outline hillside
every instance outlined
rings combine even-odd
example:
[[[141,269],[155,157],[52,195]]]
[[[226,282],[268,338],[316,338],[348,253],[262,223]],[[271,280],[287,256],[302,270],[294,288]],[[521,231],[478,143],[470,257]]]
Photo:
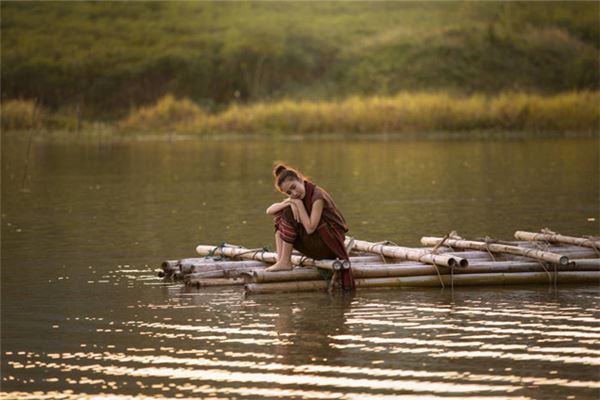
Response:
[[[281,100],[335,100],[354,96],[389,95],[409,91],[443,91],[461,94],[519,91],[543,94],[598,89],[600,36],[598,20],[599,2],[464,3],[350,2],[215,3],[201,2],[96,2],[2,2],[2,99],[37,99],[40,104],[55,111],[70,109],[80,103],[84,118],[113,120],[125,116],[134,108],[153,103],[166,94],[188,98],[209,111],[221,111],[231,103]]]

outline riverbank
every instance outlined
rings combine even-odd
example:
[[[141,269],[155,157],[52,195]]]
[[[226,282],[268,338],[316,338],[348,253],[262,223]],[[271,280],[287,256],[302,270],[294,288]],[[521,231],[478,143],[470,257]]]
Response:
[[[597,134],[600,126],[600,92],[566,92],[551,97],[533,94],[509,93],[493,96],[476,95],[460,96],[444,93],[401,93],[395,96],[353,97],[337,101],[300,101],[286,100],[268,103],[234,104],[220,112],[211,113],[189,99],[177,99],[169,94],[153,105],[133,110],[126,118],[113,122],[77,121],[77,115],[54,114],[25,100],[9,101],[2,103],[2,130],[55,129],[70,131],[79,129],[84,131],[107,130],[126,135],[134,134],[226,135],[288,136],[293,135],[358,135],[362,136],[391,135],[418,137],[441,132],[462,138],[487,136],[490,132],[503,133],[526,132],[537,135],[582,135]]]
[[[597,131],[600,123],[600,112],[597,106],[600,100],[600,92],[571,92],[552,96],[544,96],[516,93],[499,95],[491,97],[482,95],[456,96],[446,93],[404,93],[391,97],[353,97],[339,101],[283,101],[245,105],[235,104],[219,113],[210,114],[187,99],[178,100],[171,96],[164,97],[154,105],[134,111],[126,118],[118,123],[117,127],[125,131],[162,131],[206,134],[211,133],[284,133],[289,132],[302,134],[325,133],[359,133],[366,134],[446,131],[444,132],[462,132],[479,130],[544,132]]]
[[[571,91],[599,89],[600,78],[598,40],[600,36],[597,18],[600,7],[596,2],[458,2],[291,2],[276,4],[257,2],[130,2],[124,3],[102,2],[4,2],[2,8],[2,99],[37,99],[44,107],[72,112],[78,107],[83,120],[114,120],[124,118],[133,107],[149,106],[170,92],[179,98],[190,98],[211,112],[218,112],[238,101],[245,104],[286,99],[329,100],[371,96],[391,96],[401,92],[487,93],[492,96],[509,90],[550,95]]]

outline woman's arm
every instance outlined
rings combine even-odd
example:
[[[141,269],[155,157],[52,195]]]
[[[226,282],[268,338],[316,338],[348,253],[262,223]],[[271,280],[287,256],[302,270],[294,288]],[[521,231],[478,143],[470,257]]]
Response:
[[[308,234],[312,234],[317,228],[319,224],[322,214],[324,207],[324,200],[320,199],[316,200],[313,204],[310,216],[308,214],[305,207],[303,201],[296,199],[291,199],[290,202],[296,205],[298,212],[300,221],[304,227]]]
[[[274,215],[285,208],[286,207],[290,206],[290,203],[289,198],[281,202],[272,204],[272,205],[267,208],[266,213],[266,214],[270,215]]]

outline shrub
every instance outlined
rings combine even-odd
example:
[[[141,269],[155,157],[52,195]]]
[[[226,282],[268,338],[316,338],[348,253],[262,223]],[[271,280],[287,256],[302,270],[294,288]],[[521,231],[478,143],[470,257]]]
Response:
[[[32,129],[41,127],[43,122],[42,120],[45,113],[41,108],[37,106],[36,102],[31,100],[8,100],[0,102],[1,118],[1,124],[2,130],[21,130]]]
[[[155,105],[134,110],[129,116],[118,124],[118,127],[125,130],[148,131],[156,131],[173,130],[186,131],[192,128],[192,122],[199,125],[201,120],[206,118],[206,115],[201,108],[188,99],[177,99],[171,95],[167,95],[159,100]]]

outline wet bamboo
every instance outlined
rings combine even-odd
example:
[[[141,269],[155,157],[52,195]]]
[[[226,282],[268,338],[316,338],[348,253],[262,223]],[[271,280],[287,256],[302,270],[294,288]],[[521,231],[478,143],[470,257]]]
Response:
[[[375,263],[353,264],[353,277],[358,278],[404,276],[435,275],[438,273],[435,266],[409,261],[397,263]],[[524,261],[495,261],[475,260],[466,268],[453,270],[456,274],[499,272],[544,272],[547,268],[538,262]],[[295,281],[323,279],[321,275],[314,269],[309,268],[301,269],[297,268],[291,271],[280,271],[276,272],[258,271],[254,271],[249,278],[249,282],[257,283],[272,282]],[[440,274],[449,274],[450,270],[444,267],[438,269]],[[576,270],[569,266],[560,266],[560,270]],[[489,259],[489,254],[485,253],[480,253],[486,255]]]
[[[187,280],[197,279],[216,278],[224,278],[225,276],[226,271],[222,270],[217,271],[197,272],[194,273],[186,274],[184,278],[187,282]]]
[[[469,265],[467,259],[455,256],[450,256],[443,254],[432,254],[430,249],[417,249],[398,246],[380,244],[354,239],[353,244],[353,249],[377,254],[381,254],[388,257],[416,261],[428,264],[432,264],[450,267],[457,267],[455,266],[465,267]]]
[[[558,254],[535,249],[521,247],[494,243],[490,243],[458,239],[447,239],[444,243],[454,248],[463,248],[480,250],[484,251],[488,250],[493,253],[506,253],[528,257],[556,264],[564,265],[568,264],[569,260],[568,257]],[[421,237],[421,244],[432,246],[440,242],[443,238],[429,237]]]
[[[197,263],[180,263],[180,270],[185,273],[204,272],[222,270],[236,270],[245,269],[249,270],[254,269],[265,268],[269,266],[268,264],[258,261],[231,261],[228,260],[224,261],[215,261],[203,264]]]
[[[576,267],[587,268],[600,268],[600,258],[595,258],[597,259],[580,259],[574,260],[570,263],[572,264]]]
[[[327,283],[323,280],[314,280],[312,281],[279,282],[265,283],[254,283],[246,284],[245,287],[246,292],[251,293],[270,293],[291,292],[314,291],[325,291],[327,288]]]
[[[235,286],[244,284],[244,280],[240,278],[216,278],[212,279],[190,279],[185,283],[189,286],[204,287],[227,286]]]
[[[220,270],[216,270],[196,272],[184,275],[186,280],[193,279],[209,278],[213,278],[221,277],[228,278],[239,277],[245,274],[251,275],[255,271],[262,271],[266,268],[263,267],[259,268],[245,268]]]
[[[592,260],[588,263],[562,265],[546,266],[536,261],[499,261],[480,261],[472,263],[468,268],[453,269],[453,274],[505,273],[510,272],[543,272],[566,271],[600,271],[600,258],[597,263],[590,262],[597,260]],[[366,278],[398,277],[409,276],[445,275],[451,274],[451,269],[444,267],[437,267],[419,263],[399,263],[397,264],[369,264],[353,266],[352,271],[353,277],[357,279]],[[255,283],[297,281],[318,280],[324,278],[314,269],[307,268],[290,271],[271,272],[261,271],[254,271],[248,283]]]
[[[454,269],[452,273],[461,275],[468,274],[522,272],[543,272],[564,271],[586,271],[590,270],[595,271],[600,270],[600,266],[589,264],[574,265],[573,263],[563,266],[564,265],[545,266],[538,262],[506,261],[497,262],[491,261],[471,263],[468,268]],[[369,278],[392,277],[438,275],[436,274],[444,275],[451,274],[451,270],[444,267],[438,267],[437,272],[435,266],[423,265],[415,265],[411,266],[407,265],[372,265],[353,267],[353,278]]]
[[[159,278],[160,277],[169,277],[173,275],[174,273],[178,271],[178,267],[177,266],[178,260],[166,260],[168,261],[164,261],[161,265],[162,271],[158,273]]]
[[[443,281],[444,287],[459,286],[478,286],[559,283],[563,284],[574,283],[591,283],[596,284],[600,283],[600,271],[561,271],[554,273],[538,272],[508,273],[467,274],[449,275],[438,275],[382,278],[360,279],[355,280],[356,288],[399,287],[441,287]],[[245,290],[250,293],[269,293],[315,291],[324,291],[328,284],[322,280],[314,281],[281,282],[267,283],[253,283],[245,285]]]
[[[401,277],[362,279],[355,280],[356,288],[362,288],[385,287],[398,287],[402,286],[413,287],[442,287],[442,281],[445,287],[456,286],[475,286],[525,284],[548,283],[592,283],[596,284],[600,283],[600,271],[561,271],[556,273],[537,272],[507,273],[465,274],[454,275]]]
[[[197,253],[201,255],[210,255],[233,257],[241,258],[247,260],[256,260],[274,264],[277,260],[277,254],[273,252],[269,252],[257,251],[240,247],[230,247],[214,246],[200,245],[196,247]],[[331,270],[336,268],[340,263],[338,260],[315,260],[301,256],[296,255],[292,255],[291,259],[292,265],[314,266]]]
[[[375,255],[369,254],[371,255],[354,256],[350,256],[350,260],[353,265],[368,262],[374,262],[381,261],[381,256],[379,255]]]
[[[568,250],[554,250],[553,252],[562,254],[563,255],[567,256],[570,260],[573,259],[585,259],[594,258],[598,257],[599,254],[594,250],[589,248],[581,248],[581,250],[580,251]]]
[[[299,281],[306,281],[323,279],[322,275],[318,272],[316,268],[297,268],[290,271],[266,272],[268,271],[253,271],[252,278],[253,283],[274,282]]]
[[[175,271],[175,272],[168,276],[166,277],[169,277],[173,279],[174,280],[180,280],[184,278],[184,274],[179,271]]]
[[[569,257],[580,258],[593,258],[598,257],[594,250],[586,247],[568,246],[552,246],[542,249],[538,247],[531,247],[527,246],[520,246],[528,249],[533,248],[559,254],[565,255]],[[459,251],[442,246],[438,250],[439,253],[450,255],[455,255],[459,257],[467,258],[469,260],[491,258],[487,251],[469,250]],[[502,256],[512,259],[519,256],[508,254],[497,255]],[[528,245],[532,245],[529,242]]]
[[[600,249],[600,240],[596,239],[572,237],[559,234],[541,233],[537,233],[525,231],[516,231],[514,235],[517,239],[521,240],[534,241],[542,241],[554,243],[560,243],[575,244],[573,245],[588,247],[596,249]]]
[[[165,260],[161,265],[161,267],[163,270],[176,268],[179,262],[179,260]]]

